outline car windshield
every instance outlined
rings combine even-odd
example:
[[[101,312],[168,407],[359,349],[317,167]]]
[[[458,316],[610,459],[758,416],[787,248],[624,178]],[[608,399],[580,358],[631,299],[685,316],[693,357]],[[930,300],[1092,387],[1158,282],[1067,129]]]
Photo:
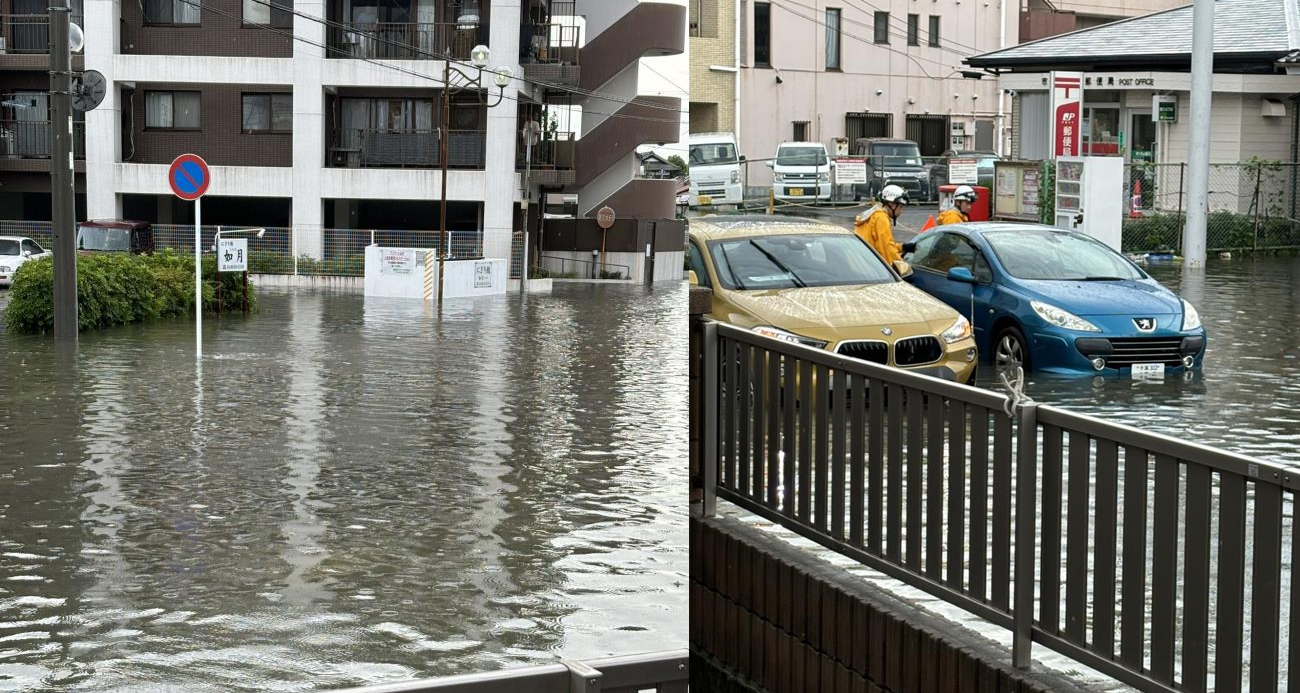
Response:
[[[827,157],[824,149],[817,147],[783,147],[778,150],[776,164],[782,166],[821,166],[827,164]]]
[[[125,229],[80,226],[77,246],[79,250],[112,251],[130,251],[129,231]]]
[[[922,164],[921,156],[917,145],[910,143],[880,143],[872,146],[871,153],[878,165],[901,165],[918,166]]]
[[[737,163],[737,157],[734,145],[730,143],[711,143],[690,146],[689,161],[691,166],[700,165],[705,166],[731,164]]]
[[[877,256],[856,236],[845,234],[820,234],[792,235],[759,236],[710,242],[709,247],[721,284],[729,290],[758,290],[885,283],[894,281],[894,276]]]
[[[983,233],[998,259],[1009,274],[1020,279],[1039,280],[1077,280],[1100,281],[1145,278],[1145,274],[1125,258],[1098,241],[1083,235],[1042,228],[1024,228],[1013,230],[991,231]]]
[[[0,239],[0,256],[20,256],[20,243],[16,240]]]

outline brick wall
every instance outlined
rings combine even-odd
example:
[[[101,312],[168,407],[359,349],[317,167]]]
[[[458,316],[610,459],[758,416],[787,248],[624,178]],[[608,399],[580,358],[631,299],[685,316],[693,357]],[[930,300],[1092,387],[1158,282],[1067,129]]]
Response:
[[[883,593],[843,571],[758,530],[728,518],[703,519],[693,516],[690,521],[690,646],[693,653],[744,688],[783,693],[1008,693],[1077,692],[1087,691],[1057,675],[1038,671],[1024,672],[1010,666],[1010,653]],[[692,680],[702,691],[706,679]]]
[[[717,104],[716,129],[720,131],[734,131],[735,74],[710,70],[711,65],[734,66],[735,58],[735,9],[733,0],[700,0],[701,36],[692,36],[689,40],[690,80],[691,103]]]
[[[271,166],[292,167],[292,133],[269,133],[247,134],[242,132],[242,93],[291,93],[287,88],[266,86],[170,84],[139,84],[131,96],[129,109],[124,109],[123,118],[134,122],[123,122],[133,128],[135,151],[129,162],[138,163],[168,164],[179,154],[187,152],[197,154],[213,165]],[[200,131],[179,131],[151,130],[146,129],[145,92],[157,90],[200,91]],[[124,156],[130,153],[128,146],[124,151]]]
[[[243,0],[202,0],[199,26],[145,26],[142,2],[130,1],[121,3],[122,32],[121,39],[121,53],[128,54],[260,57],[292,58],[292,28],[276,28],[280,33],[264,28],[242,25]]]

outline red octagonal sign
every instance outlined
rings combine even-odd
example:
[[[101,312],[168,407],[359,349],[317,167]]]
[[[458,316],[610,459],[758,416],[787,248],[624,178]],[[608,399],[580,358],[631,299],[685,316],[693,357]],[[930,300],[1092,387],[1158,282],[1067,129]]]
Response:
[[[179,156],[173,161],[169,169],[168,182],[174,194],[182,200],[195,200],[202,196],[207,190],[211,181],[210,171],[205,161],[197,155],[187,153]]]

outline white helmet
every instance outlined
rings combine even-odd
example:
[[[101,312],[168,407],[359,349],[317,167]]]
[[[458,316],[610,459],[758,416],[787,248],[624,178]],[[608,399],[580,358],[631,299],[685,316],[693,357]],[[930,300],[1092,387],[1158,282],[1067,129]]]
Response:
[[[962,185],[955,189],[953,197],[953,201],[966,201],[974,203],[979,198],[976,192],[970,185]]]
[[[898,185],[891,184],[884,187],[880,192],[878,197],[881,202],[895,202],[905,204],[910,202],[906,191]]]

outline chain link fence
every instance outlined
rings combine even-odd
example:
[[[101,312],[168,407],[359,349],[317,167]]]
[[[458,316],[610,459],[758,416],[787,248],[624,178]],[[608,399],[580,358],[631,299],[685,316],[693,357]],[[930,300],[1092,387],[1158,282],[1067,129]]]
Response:
[[[442,239],[437,230],[377,230],[333,229],[310,230],[268,226],[261,238],[248,233],[228,235],[248,239],[249,269],[252,273],[297,275],[364,276],[364,250],[369,245],[442,250]],[[194,225],[154,224],[152,229],[156,251],[169,250],[185,255],[194,254]],[[52,224],[47,221],[18,221],[0,220],[0,235],[28,236],[47,248],[53,247]],[[450,260],[482,259],[483,238],[480,231],[455,231],[450,231]],[[245,227],[206,225],[202,227],[201,248],[203,253],[213,252],[217,230],[224,236]],[[522,237],[517,245],[522,252]]]

